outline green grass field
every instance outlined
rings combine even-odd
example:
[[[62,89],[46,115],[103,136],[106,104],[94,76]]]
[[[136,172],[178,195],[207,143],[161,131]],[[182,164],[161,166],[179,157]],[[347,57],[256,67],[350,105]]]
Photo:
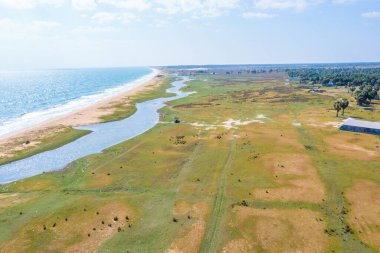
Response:
[[[284,81],[269,77],[195,76],[184,90],[197,92],[188,97],[171,102],[161,110],[161,123],[142,135],[108,149],[103,153],[80,159],[61,171],[47,173],[0,187],[0,252],[233,252],[380,252],[380,136],[339,131],[333,126],[344,118],[336,118],[331,105],[336,98],[349,95],[343,92],[329,91],[325,94],[311,94],[295,85],[285,86]],[[379,112],[363,110],[352,103],[345,115],[380,121]],[[163,95],[169,84],[169,79],[164,85],[134,99],[133,103]],[[116,120],[134,113],[133,104],[128,107],[120,105],[114,114],[103,120]],[[180,117],[181,124],[172,124],[174,117]],[[226,121],[235,119],[230,128]]]

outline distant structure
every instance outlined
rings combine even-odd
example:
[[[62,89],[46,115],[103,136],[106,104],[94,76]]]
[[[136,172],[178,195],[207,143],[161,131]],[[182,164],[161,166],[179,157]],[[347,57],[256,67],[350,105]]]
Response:
[[[341,126],[340,129],[341,130],[356,132],[365,133],[371,134],[380,135],[380,122],[376,122],[357,120],[352,118],[348,118],[350,119],[345,120]]]
[[[311,90],[309,90],[309,93],[323,93],[327,91],[325,90],[323,90],[318,87],[315,87]]]
[[[332,87],[336,84],[334,84],[332,79],[330,79],[329,83],[324,86],[331,87]]]

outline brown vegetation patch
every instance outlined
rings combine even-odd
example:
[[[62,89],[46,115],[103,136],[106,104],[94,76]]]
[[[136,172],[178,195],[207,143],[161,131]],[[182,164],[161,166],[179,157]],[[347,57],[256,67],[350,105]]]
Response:
[[[250,90],[244,90],[240,91],[232,91],[227,93],[234,99],[241,100],[239,101],[250,99],[255,97],[258,93],[254,91]]]
[[[350,133],[343,133],[335,135],[332,137],[325,138],[324,140],[328,145],[327,149],[329,152],[344,156],[348,158],[353,158],[361,160],[371,160],[380,158],[380,150],[376,149],[377,139],[370,135]]]
[[[51,179],[49,179],[45,178],[47,179],[32,180],[27,180],[23,182],[21,183],[23,184],[18,184],[14,185],[16,186],[18,191],[34,191],[45,190],[51,188],[55,185],[55,181]]]
[[[307,102],[311,99],[310,98],[304,95],[298,94],[292,94],[288,96],[284,96],[280,98],[277,98],[277,97],[270,101],[267,102],[271,103],[281,103],[298,102]]]
[[[326,252],[328,241],[328,237],[324,232],[325,224],[319,220],[322,218],[320,214],[316,212],[308,210],[280,210],[276,209],[270,210],[257,209],[245,207],[235,207],[233,210],[233,220],[230,224],[230,226],[239,228],[241,238],[233,239],[223,248],[223,252],[227,253],[232,252],[281,252],[285,253],[289,252],[303,252],[307,253],[318,252]]]
[[[31,194],[25,194],[13,193],[9,194],[7,193],[4,193],[0,194],[0,209],[9,207],[23,203],[31,199],[32,198]]]
[[[200,218],[206,216],[209,210],[209,204],[206,202],[198,202],[193,204],[184,200],[177,200],[175,204],[173,210],[173,215],[177,216],[178,215],[180,216],[189,215]]]
[[[50,217],[34,220],[30,223],[23,226],[22,230],[17,233],[17,237],[0,248],[0,252],[29,252],[33,251],[46,252],[46,251],[53,252],[59,251],[66,252],[95,252],[101,244],[118,232],[123,232],[134,219],[132,211],[126,206],[118,202],[112,202],[98,207],[97,212],[92,209],[79,209],[69,215],[65,216],[56,214]],[[52,238],[41,245],[33,245],[36,238],[45,238],[43,237]],[[127,221],[125,216],[128,215],[129,219]],[[36,246],[39,249],[30,249]],[[117,221],[114,217],[118,217]]]
[[[177,217],[182,216],[181,220],[185,219],[186,220],[192,223],[190,227],[181,233],[172,243],[166,253],[192,253],[198,252],[205,232],[206,226],[205,217],[209,211],[209,203],[205,202],[190,203],[183,200],[180,200],[175,203],[173,210],[173,216]]]
[[[353,185],[347,192],[346,196],[351,204],[351,211],[349,212],[348,219],[351,224],[355,227],[356,231],[361,239],[365,242],[374,247],[380,251],[380,185],[370,181],[360,180],[356,180]]]
[[[276,118],[276,124],[280,126],[279,128],[273,128],[271,123],[264,124],[255,124],[255,127],[249,126],[244,126],[240,127],[242,131],[240,135],[244,137],[246,135],[250,138],[257,142],[263,142],[264,144],[271,143],[274,150],[275,149],[280,149],[290,147],[293,149],[298,149],[302,150],[304,149],[303,145],[299,142],[297,133],[294,129],[294,126],[291,125],[291,120],[287,118],[280,120],[284,120],[287,122],[279,122]]]
[[[38,128],[20,133],[9,137],[5,137],[0,140],[0,158],[5,158],[12,157],[16,154],[21,152],[35,147],[39,145],[43,139],[50,138],[66,130],[66,128],[62,126],[56,126],[50,127]]]
[[[173,108],[201,108],[210,107],[218,105],[219,104],[207,103],[189,103],[191,104],[186,104],[173,106]]]
[[[279,85],[277,86],[264,88],[259,91],[259,95],[263,95],[270,92],[274,93],[283,94],[291,94],[295,91],[294,90],[292,87],[288,86]]]
[[[342,123],[343,119],[341,118],[337,118],[335,117],[336,111],[331,110],[330,108],[325,108],[322,104],[320,108],[316,106],[311,108],[306,108],[298,115],[297,120],[298,121],[302,123],[304,125],[310,126],[318,128],[333,128],[331,129],[338,128]]]
[[[113,177],[105,172],[103,171],[96,171],[98,172],[93,172],[95,173],[91,175],[92,177],[88,184],[88,187],[91,188],[99,188],[111,185],[113,181]]]
[[[323,186],[314,167],[313,167],[309,158],[306,154],[297,154],[276,153],[263,156],[264,162],[266,168],[272,171],[275,178],[274,180],[279,186],[275,188],[267,188],[255,189],[253,192],[256,198],[268,200],[287,201],[303,201],[317,203],[321,201],[325,194]]]
[[[253,252],[253,247],[254,249],[253,242],[249,242],[248,240],[240,238],[241,239],[234,239],[227,243],[227,245],[225,245],[222,251],[224,253],[238,253],[236,252],[243,253],[248,253]]]
[[[166,251],[166,253],[194,253],[199,252],[200,245],[205,231],[206,226],[206,222],[202,219],[199,219],[192,224],[190,230],[183,236],[174,240],[170,247],[171,248]]]

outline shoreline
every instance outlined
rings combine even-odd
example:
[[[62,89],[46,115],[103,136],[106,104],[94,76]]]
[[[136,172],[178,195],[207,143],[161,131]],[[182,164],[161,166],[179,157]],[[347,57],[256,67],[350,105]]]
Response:
[[[28,126],[18,131],[0,136],[0,145],[7,146],[14,144],[18,146],[14,148],[14,151],[21,151],[29,147],[35,146],[39,144],[34,142],[31,140],[61,131],[66,128],[90,125],[105,122],[101,117],[112,114],[116,110],[115,106],[122,103],[127,104],[129,103],[129,98],[136,95],[141,92],[149,90],[158,85],[160,79],[156,76],[162,74],[162,71],[158,69],[153,69],[153,72],[140,78],[141,79],[147,76],[149,79],[140,82],[130,89],[122,91],[109,97],[104,98],[94,103],[84,107],[76,109],[64,115],[58,116],[36,124],[32,126]],[[4,150],[0,150],[0,157],[9,157]],[[20,142],[26,142],[27,141],[32,141],[27,145],[24,143],[20,147]],[[114,87],[122,89],[122,86]],[[132,81],[133,82],[139,81],[139,79]]]
[[[189,96],[193,92],[182,92],[181,89],[186,86],[187,77],[183,77],[179,80],[174,80],[170,82],[170,88],[165,87],[165,94],[174,94],[170,96],[164,96],[160,93],[158,97],[149,98],[142,102],[138,102],[137,110],[132,116],[110,122],[106,124],[97,124],[78,128],[78,130],[89,131],[87,135],[52,149],[47,149],[48,152],[39,152],[14,162],[9,162],[6,164],[1,165],[0,176],[0,185],[6,184],[12,182],[17,181],[47,172],[62,170],[69,164],[82,158],[95,154],[100,154],[105,150],[145,133],[156,126],[159,122],[160,113],[159,110],[167,105],[165,103]]]

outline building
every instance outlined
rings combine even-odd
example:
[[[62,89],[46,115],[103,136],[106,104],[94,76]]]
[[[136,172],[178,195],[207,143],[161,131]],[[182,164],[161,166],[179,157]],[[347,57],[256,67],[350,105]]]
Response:
[[[325,86],[330,87],[336,86],[335,85],[332,79],[328,82],[330,83],[325,84]]]
[[[309,90],[309,93],[323,93],[327,91],[325,90],[320,89],[320,87],[316,86],[311,90]]]
[[[369,121],[357,120],[352,118],[348,118],[350,119],[345,120],[342,125],[341,124],[340,130],[351,131],[356,132],[373,134],[380,135],[380,122],[373,122]]]

